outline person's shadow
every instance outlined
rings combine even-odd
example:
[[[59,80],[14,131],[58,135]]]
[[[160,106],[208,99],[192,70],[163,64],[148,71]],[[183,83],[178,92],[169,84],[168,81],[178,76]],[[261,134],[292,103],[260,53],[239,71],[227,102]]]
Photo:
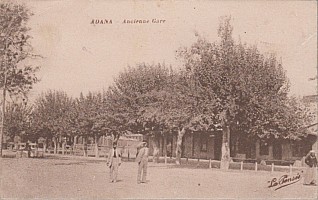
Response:
[[[119,179],[121,180],[117,180],[116,183],[123,182],[123,180]]]
[[[147,184],[151,181],[150,180],[146,180],[146,182],[141,182],[141,184]]]

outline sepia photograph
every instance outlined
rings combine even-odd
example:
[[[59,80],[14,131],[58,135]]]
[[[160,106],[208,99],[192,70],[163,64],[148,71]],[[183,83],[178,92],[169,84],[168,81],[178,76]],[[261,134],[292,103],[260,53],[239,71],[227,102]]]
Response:
[[[0,0],[0,199],[270,199],[317,199],[318,113],[317,37],[317,1],[226,1],[120,0]]]

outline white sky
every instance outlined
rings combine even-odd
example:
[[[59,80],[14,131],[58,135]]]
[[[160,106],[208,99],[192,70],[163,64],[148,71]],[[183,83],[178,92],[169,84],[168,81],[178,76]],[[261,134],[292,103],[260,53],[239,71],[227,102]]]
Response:
[[[175,59],[175,51],[182,46],[189,46],[196,40],[195,31],[204,36],[211,42],[217,40],[217,29],[220,16],[231,15],[234,28],[234,37],[250,44],[257,44],[262,51],[274,51],[281,57],[291,83],[291,93],[298,95],[307,95],[316,93],[317,82],[307,80],[317,75],[317,3],[313,1],[283,1],[277,2],[273,1],[239,2],[229,1],[225,2],[217,1],[109,1],[94,0],[88,1],[76,0],[72,1],[33,1],[27,3],[35,15],[30,19],[31,34],[33,38],[32,43],[36,52],[42,55],[45,59],[34,61],[35,63],[42,66],[39,76],[41,80],[31,93],[31,100],[40,93],[49,89],[63,90],[72,96],[77,97],[81,91],[85,94],[89,91],[99,91],[111,84],[114,78],[129,64],[133,66],[135,63],[142,62],[154,63],[163,62],[167,64],[178,65]],[[154,18],[167,20],[164,24],[121,24],[124,19],[150,19]],[[90,25],[91,19],[113,19],[113,25]]]

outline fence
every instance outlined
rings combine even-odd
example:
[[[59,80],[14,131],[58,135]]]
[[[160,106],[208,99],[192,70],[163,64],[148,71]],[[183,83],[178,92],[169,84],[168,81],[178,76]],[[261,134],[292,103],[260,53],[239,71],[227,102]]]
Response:
[[[62,146],[62,148],[57,148],[57,154],[70,155],[78,156],[99,157],[107,157],[109,150],[113,147],[106,145],[99,145],[96,150],[96,145],[94,144],[86,144],[88,145],[80,144],[76,144],[72,146],[66,145],[67,146]],[[128,158],[126,159],[134,158],[136,157],[138,149],[140,142],[136,141],[132,141],[128,142],[123,142],[119,143],[118,147],[117,147],[120,151],[123,158]],[[47,151],[46,152],[51,154],[54,153],[54,149],[50,148],[45,150]]]
[[[301,171],[305,170],[305,167],[297,166],[295,166],[291,164],[287,166],[277,165],[273,162],[264,163],[262,162],[252,162],[250,160],[246,161],[234,162],[230,162],[229,167],[230,170],[251,171],[258,171],[279,172],[283,172],[292,173],[296,171],[298,172]],[[187,168],[192,168],[211,169],[213,168],[220,169],[220,165],[221,161],[217,160],[193,159],[185,158],[181,158],[181,165],[170,165],[170,167]],[[160,157],[158,161],[160,163],[167,163],[165,164],[173,163],[175,162],[175,158],[165,157]],[[151,161],[151,156],[150,159]]]
[[[272,172],[276,171],[287,172],[291,173],[294,171],[300,171],[305,169],[305,167],[301,167],[299,163],[294,166],[292,161],[278,161],[273,160],[264,162],[265,161],[258,162],[255,160],[235,160],[234,158],[234,162],[230,162],[229,168],[235,170],[239,170],[268,171]],[[71,146],[69,145],[62,145],[62,148],[57,148],[57,154],[70,155],[78,156],[101,157],[107,157],[109,151],[112,147],[108,145],[100,145],[96,148],[96,144],[89,144],[85,145],[81,144],[76,144]],[[185,158],[181,158],[182,165],[176,167],[183,167],[206,168],[220,168],[220,161],[214,160],[193,159]],[[135,140],[129,141],[121,141],[117,147],[121,152],[122,158],[127,159],[127,160],[136,158],[137,153],[140,142]],[[158,161],[160,163],[164,163],[166,164],[175,162],[175,158],[164,157],[160,157]],[[23,152],[25,143],[18,143],[16,157],[22,157]],[[54,153],[54,149],[50,148],[39,150],[47,153]],[[39,151],[35,151],[33,147],[36,156]],[[281,166],[282,162],[284,162],[285,166]],[[12,147],[11,150],[15,150]],[[150,155],[150,161],[152,158]],[[99,150],[96,152],[97,148]]]

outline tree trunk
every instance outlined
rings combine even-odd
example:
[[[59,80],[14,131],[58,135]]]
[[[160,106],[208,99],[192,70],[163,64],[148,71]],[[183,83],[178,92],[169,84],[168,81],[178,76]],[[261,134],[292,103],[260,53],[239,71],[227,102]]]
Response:
[[[163,143],[163,154],[166,158],[167,154],[167,135],[165,134],[164,133],[163,140],[164,138]]]
[[[77,143],[77,137],[79,136],[74,136],[73,143],[73,145],[74,147]]]
[[[86,157],[88,156],[87,151],[87,138],[85,135],[83,138],[83,156]]]
[[[65,153],[65,142],[62,142],[62,155],[66,154]]]
[[[222,147],[221,154],[222,154],[221,161],[220,169],[224,170],[228,170],[229,169],[230,159],[230,150],[229,146],[230,142],[230,130],[228,125],[223,125]]]
[[[54,154],[57,154],[57,141],[56,137],[53,137],[54,150]]]
[[[74,141],[73,145],[72,150],[73,155],[75,155],[75,154],[77,151],[76,152],[77,148],[78,136],[74,136]]]
[[[95,136],[95,142],[94,140],[95,146],[95,157],[97,157],[98,159],[99,155],[98,144],[98,138],[99,140],[98,136]]]
[[[62,145],[62,139],[60,134],[57,140],[57,153],[58,155],[61,150],[62,146],[61,143]]]
[[[176,164],[179,165],[181,164],[180,160],[181,162],[182,145],[182,140],[185,133],[185,128],[180,129],[182,130],[178,130],[177,142],[176,149]]]
[[[153,138],[152,144],[153,146],[153,161],[154,163],[158,163],[159,159],[159,136],[155,135]]]
[[[48,143],[48,139],[46,138],[45,137],[45,142],[43,144],[43,152],[46,153]]]
[[[0,130],[1,128],[0,133],[0,157],[2,157],[3,142],[4,130],[5,115],[5,111],[6,95],[6,71],[4,74],[4,78],[3,95],[2,109],[1,118],[1,125]]]

